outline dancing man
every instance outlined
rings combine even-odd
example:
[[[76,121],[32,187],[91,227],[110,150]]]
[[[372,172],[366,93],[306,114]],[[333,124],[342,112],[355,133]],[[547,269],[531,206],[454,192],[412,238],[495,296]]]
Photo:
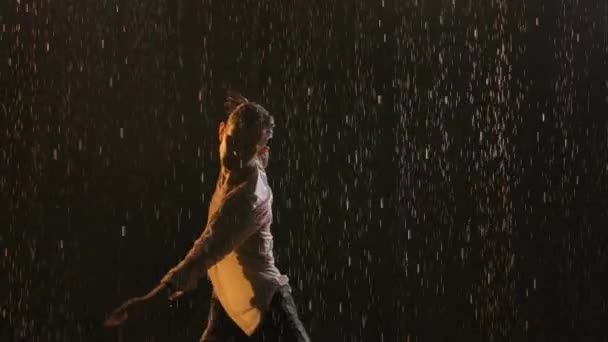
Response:
[[[267,180],[265,170],[270,152],[267,143],[273,136],[274,120],[265,108],[237,94],[230,93],[226,102],[229,117],[219,125],[219,150],[221,165],[216,187],[209,208],[207,225],[182,261],[168,272],[156,287],[143,297],[132,298],[111,313],[104,324],[109,327],[121,325],[129,318],[166,299],[173,300],[196,287],[198,280],[207,274],[213,286],[208,322],[200,341],[310,341],[299,317],[292,295],[288,277],[280,272],[275,265],[273,254],[273,238],[271,232],[273,195]]]

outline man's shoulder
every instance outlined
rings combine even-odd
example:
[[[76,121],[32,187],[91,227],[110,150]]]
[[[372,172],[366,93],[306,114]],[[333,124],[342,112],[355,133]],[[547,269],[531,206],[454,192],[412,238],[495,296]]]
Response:
[[[230,191],[226,196],[224,202],[224,206],[235,206],[241,208],[254,208],[259,201],[259,190],[257,192],[259,180],[258,182],[257,171],[256,176],[248,179]]]

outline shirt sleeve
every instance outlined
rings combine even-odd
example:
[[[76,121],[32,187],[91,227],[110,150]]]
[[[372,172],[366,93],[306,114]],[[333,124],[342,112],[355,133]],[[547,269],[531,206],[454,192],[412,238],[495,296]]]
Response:
[[[255,194],[240,193],[234,195],[223,204],[209,221],[204,231],[196,241],[182,261],[174,267],[162,278],[161,283],[165,283],[174,291],[179,295],[184,292],[192,290],[196,287],[199,279],[205,276],[208,269],[236,248],[256,231],[259,229],[260,225],[257,219],[260,215],[256,213],[255,202]]]

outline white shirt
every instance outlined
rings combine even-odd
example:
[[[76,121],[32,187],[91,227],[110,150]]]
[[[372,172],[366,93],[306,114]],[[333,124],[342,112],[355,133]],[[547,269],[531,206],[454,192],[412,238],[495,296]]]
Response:
[[[289,283],[288,277],[280,273],[275,265],[273,253],[273,239],[270,229],[272,221],[272,203],[273,195],[262,166],[258,162],[257,175],[252,181],[245,182],[225,195],[219,181],[211,201],[207,226],[183,260],[163,277],[162,282],[170,284],[171,288],[178,292],[185,292],[195,288],[198,281],[206,272],[213,285],[214,293],[231,319],[248,335],[252,334],[260,323],[262,315],[268,308],[276,289]]]

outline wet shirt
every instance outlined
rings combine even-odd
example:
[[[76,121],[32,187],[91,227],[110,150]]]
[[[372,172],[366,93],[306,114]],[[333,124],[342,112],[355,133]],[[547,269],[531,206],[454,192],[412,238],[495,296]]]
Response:
[[[168,283],[170,288],[179,293],[195,289],[200,278],[207,274],[212,283],[214,295],[218,298],[226,312],[239,327],[248,335],[252,334],[260,322],[263,314],[268,308],[275,291],[281,286],[288,285],[288,277],[280,273],[275,264],[273,253],[273,239],[270,228],[272,221],[272,192],[268,184],[264,170],[258,163],[257,176],[226,193],[219,181],[211,201],[207,225],[205,229],[182,261],[165,275],[161,282]]]

